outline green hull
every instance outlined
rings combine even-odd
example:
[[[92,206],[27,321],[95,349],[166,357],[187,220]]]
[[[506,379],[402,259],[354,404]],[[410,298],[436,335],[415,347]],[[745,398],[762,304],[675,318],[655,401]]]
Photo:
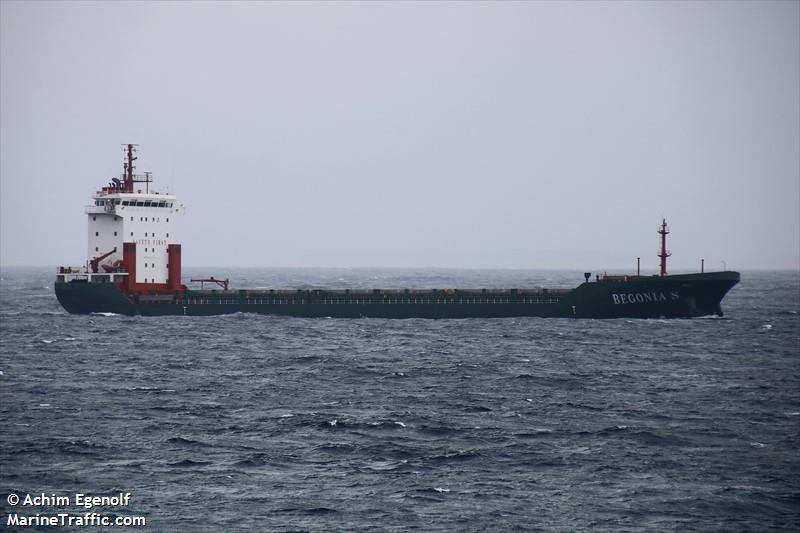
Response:
[[[198,291],[187,290],[171,294],[127,296],[117,285],[109,283],[57,282],[54,289],[59,302],[70,313],[113,313],[127,315],[159,316],[168,315],[204,316],[241,312],[302,317],[365,318],[462,318],[541,317],[582,318],[687,318],[708,315],[722,315],[720,304],[725,295],[740,279],[739,272],[722,272],[646,277],[584,283],[571,290],[490,289],[482,290],[369,290],[349,291],[327,290],[267,291],[260,290]]]

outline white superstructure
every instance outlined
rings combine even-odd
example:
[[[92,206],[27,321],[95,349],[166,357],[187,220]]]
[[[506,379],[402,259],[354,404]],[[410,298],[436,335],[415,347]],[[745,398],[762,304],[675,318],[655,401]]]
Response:
[[[133,193],[106,192],[102,189],[94,195],[94,205],[87,206],[88,224],[88,262],[112,252],[99,262],[100,272],[109,271],[116,265],[120,265],[123,257],[123,242],[135,242],[137,246],[136,263],[136,283],[166,283],[168,278],[168,264],[167,245],[178,243],[176,232],[176,219],[183,213],[183,206],[178,205],[174,195],[137,191]]]
[[[88,235],[88,248],[86,264],[83,268],[62,267],[60,273],[66,276],[62,279],[83,277],[92,282],[127,282],[131,288],[135,285],[167,284],[169,279],[169,246],[178,244],[176,218],[184,213],[184,207],[178,204],[174,195],[150,191],[151,174],[134,175],[135,144],[126,145],[126,159],[121,176],[112,180],[93,195],[93,204],[86,207]],[[135,251],[126,261],[124,250],[126,243],[135,243]],[[130,273],[135,274],[135,279],[127,279]],[[172,274],[180,275],[178,270]]]

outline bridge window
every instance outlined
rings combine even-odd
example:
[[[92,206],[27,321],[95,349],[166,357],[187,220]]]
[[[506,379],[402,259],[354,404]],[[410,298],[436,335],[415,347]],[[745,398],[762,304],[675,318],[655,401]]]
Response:
[[[151,205],[151,201],[145,201],[144,204],[145,207],[150,207]]]
[[[142,207],[144,206],[144,202],[142,201],[137,201],[136,204],[137,207]]]

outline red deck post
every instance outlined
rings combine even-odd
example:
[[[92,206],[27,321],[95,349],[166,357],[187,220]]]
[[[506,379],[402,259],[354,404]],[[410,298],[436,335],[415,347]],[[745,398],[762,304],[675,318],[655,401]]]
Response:
[[[168,291],[178,291],[181,287],[181,244],[168,244]]]
[[[134,292],[136,285],[136,242],[125,242],[123,245],[123,263],[128,273],[127,280],[127,291],[129,294]]]

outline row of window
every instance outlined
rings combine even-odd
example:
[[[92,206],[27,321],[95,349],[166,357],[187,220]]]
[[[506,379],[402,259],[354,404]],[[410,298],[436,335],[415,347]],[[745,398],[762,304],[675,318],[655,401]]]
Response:
[[[145,221],[143,222],[148,222],[148,217],[140,217],[140,222]],[[160,221],[160,217],[156,218],[157,217],[152,217],[152,221],[154,222],[158,222]],[[96,221],[96,216],[93,215],[92,218],[93,221]],[[134,217],[132,215],[129,220],[134,221]],[[167,217],[165,222],[169,222],[169,218]]]
[[[159,201],[148,200],[140,201],[113,199],[99,199],[101,200],[95,200],[95,206],[116,205],[144,207],[152,207],[173,208],[173,202]]]
[[[145,222],[149,221],[148,220],[148,217],[140,217],[140,222],[144,221]],[[152,220],[154,222],[159,222],[160,220],[160,216],[159,218],[153,217]],[[130,220],[133,221],[134,219],[133,215],[132,217],[131,215]],[[169,222],[169,218],[166,218],[166,222]]]
[[[145,232],[145,237],[151,237],[155,238],[156,236],[155,232],[152,233],[152,235],[149,235],[149,232]],[[96,237],[99,237],[99,231],[96,231],[95,234]],[[134,235],[134,232],[130,232],[131,237],[135,236]],[[117,231],[114,231],[114,236],[117,236]],[[166,233],[166,238],[169,238],[169,233]]]
[[[155,238],[156,236],[156,235],[153,231],[152,235],[147,232],[145,232],[145,237],[151,237]],[[134,232],[132,232],[130,234],[132,238],[134,236]],[[169,233],[166,233],[166,238],[169,238]],[[98,234],[96,231],[96,235]],[[115,231],[115,235],[116,237],[116,233]]]
[[[150,251],[151,253],[155,253],[155,248],[150,249]],[[99,247],[95,247],[95,251],[98,252],[99,252]],[[146,253],[148,252],[148,248],[145,248],[144,251]],[[147,265],[149,264],[145,263],[145,267],[149,266]],[[155,267],[155,264],[152,264],[153,267]],[[168,268],[168,265],[167,266]]]

